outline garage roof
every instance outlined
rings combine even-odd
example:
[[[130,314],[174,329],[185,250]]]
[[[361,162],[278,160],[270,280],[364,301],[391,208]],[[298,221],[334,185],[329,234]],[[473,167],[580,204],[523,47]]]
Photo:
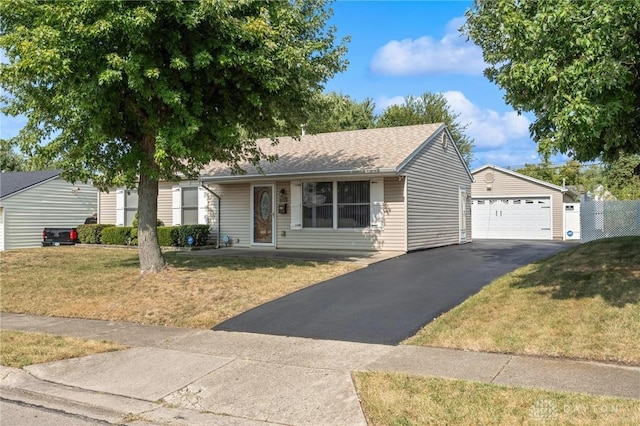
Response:
[[[491,164],[487,164],[482,166],[471,171],[471,174],[474,175],[488,168],[492,168],[493,169],[513,176],[521,179],[525,180],[557,190],[561,192],[572,192],[569,188],[563,187],[544,181],[507,169],[497,166]]]
[[[58,176],[62,173],[62,170],[49,170],[47,171],[13,172],[0,173],[0,200],[21,191],[49,180]]]

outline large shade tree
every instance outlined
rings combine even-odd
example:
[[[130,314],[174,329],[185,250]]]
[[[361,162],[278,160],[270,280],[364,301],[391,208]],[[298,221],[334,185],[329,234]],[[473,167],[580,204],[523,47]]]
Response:
[[[324,0],[265,1],[261,0],[157,1],[134,2],[122,1],[0,1],[0,48],[4,50],[8,62],[0,65],[0,83],[7,94],[3,98],[5,114],[25,114],[29,120],[17,138],[25,154],[55,161],[66,170],[67,179],[93,181],[98,187],[137,186],[139,197],[139,257],[142,272],[161,270],[165,264],[158,243],[156,226],[158,181],[175,179],[180,175],[194,178],[203,165],[215,159],[237,166],[241,160],[257,161],[262,155],[253,141],[259,136],[298,132],[309,101],[320,92],[325,81],[344,68],[345,43],[336,41],[334,29],[325,25],[331,13]]]
[[[539,151],[547,156],[559,152],[568,154],[581,162],[600,158],[606,161],[613,161],[622,153],[631,154],[640,153],[640,24],[640,1],[508,0],[476,0],[472,9],[467,13],[466,34],[481,47],[488,66],[484,74],[505,91],[505,100],[517,110],[534,112],[536,119],[530,128],[533,138],[538,144]]]

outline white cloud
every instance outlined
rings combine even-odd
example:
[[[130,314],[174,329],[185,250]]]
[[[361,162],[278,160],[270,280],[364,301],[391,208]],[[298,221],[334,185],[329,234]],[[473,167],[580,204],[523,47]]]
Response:
[[[440,73],[481,74],[486,65],[483,60],[481,49],[465,38],[458,30],[465,22],[465,17],[457,17],[447,24],[445,36],[439,40],[426,36],[415,39],[392,40],[377,50],[371,62],[371,68],[374,73],[397,75],[407,75]]]
[[[505,145],[511,141],[529,137],[529,126],[531,122],[526,116],[518,115],[515,111],[511,111],[500,113],[491,109],[483,109],[472,103],[462,92],[456,91],[447,91],[442,94],[445,98],[453,111],[459,114],[458,121],[463,124],[468,124],[466,132],[470,137],[474,139],[477,150],[483,150],[500,147]]]
[[[401,96],[395,96],[390,98],[385,96],[381,96],[375,101],[376,109],[375,107],[376,112],[381,112],[391,105],[399,105],[405,102],[405,97]]]

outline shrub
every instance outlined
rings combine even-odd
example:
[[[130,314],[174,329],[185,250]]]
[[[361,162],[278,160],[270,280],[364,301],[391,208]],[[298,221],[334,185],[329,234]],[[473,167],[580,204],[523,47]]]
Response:
[[[178,246],[183,247],[189,247],[187,240],[190,235],[194,238],[194,242],[193,246],[201,246],[206,245],[209,233],[209,225],[182,225],[173,228],[175,229],[173,239]]]
[[[172,246],[176,245],[173,238],[172,234],[173,234],[174,227],[160,226],[157,229],[159,245],[165,247]]]
[[[101,236],[103,229],[115,226],[111,224],[88,224],[84,225],[77,225],[78,236],[81,243],[88,244],[101,244]]]
[[[138,245],[138,228],[136,227],[132,227],[129,238],[129,244],[132,245]]]
[[[103,229],[101,235],[101,241],[103,244],[118,245],[126,245],[130,242],[132,227],[127,227],[111,226]]]
[[[132,222],[132,227],[134,228],[138,228],[138,222],[139,224],[138,217],[138,212],[136,211],[134,218]],[[157,227],[164,226],[164,224],[161,220],[157,219],[156,224]]]

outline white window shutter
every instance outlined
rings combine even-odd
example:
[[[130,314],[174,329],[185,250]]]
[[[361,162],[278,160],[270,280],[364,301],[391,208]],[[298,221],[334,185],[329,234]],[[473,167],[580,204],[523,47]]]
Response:
[[[302,182],[298,181],[291,181],[291,197],[290,201],[291,209],[291,221],[290,230],[297,230],[302,229]]]
[[[177,186],[173,186],[172,195],[172,220],[174,226],[182,224],[182,199],[181,190],[180,186],[175,185]]]
[[[371,214],[370,226],[373,228],[382,229],[384,226],[384,180],[382,178],[375,180],[370,181],[370,192]]]
[[[207,190],[202,187],[198,187],[198,224],[208,224],[209,198],[209,194]]]
[[[116,201],[116,226],[125,226],[125,189],[119,189],[115,191]]]

